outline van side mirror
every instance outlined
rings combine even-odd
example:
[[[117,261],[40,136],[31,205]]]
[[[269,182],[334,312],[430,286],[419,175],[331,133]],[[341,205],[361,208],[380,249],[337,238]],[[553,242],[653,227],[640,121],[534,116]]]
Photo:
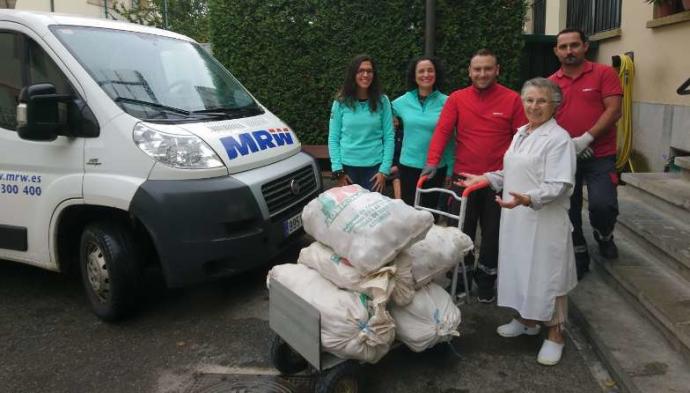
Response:
[[[17,131],[20,138],[29,140],[40,141],[50,141],[56,139],[58,132],[67,122],[67,103],[75,97],[71,95],[60,95],[56,93],[55,85],[48,83],[41,83],[32,85],[25,87],[20,91],[19,98],[19,103],[17,107],[17,118],[18,124]]]

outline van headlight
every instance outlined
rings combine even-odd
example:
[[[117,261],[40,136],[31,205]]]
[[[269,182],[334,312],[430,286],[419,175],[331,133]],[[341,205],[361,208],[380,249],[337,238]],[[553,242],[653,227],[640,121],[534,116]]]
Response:
[[[224,165],[216,153],[211,149],[209,145],[200,138],[183,130],[179,130],[176,134],[167,133],[150,127],[142,123],[137,123],[133,130],[133,139],[136,145],[143,151],[157,161],[173,167],[185,169],[201,169],[222,167]]]

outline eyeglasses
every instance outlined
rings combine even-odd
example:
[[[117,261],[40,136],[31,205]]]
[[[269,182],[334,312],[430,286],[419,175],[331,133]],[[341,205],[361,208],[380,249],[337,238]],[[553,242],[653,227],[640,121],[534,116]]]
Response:
[[[372,69],[359,69],[357,72],[357,74],[368,74],[372,75],[374,74],[374,70]]]
[[[555,101],[549,101],[545,99],[541,98],[537,99],[529,98],[523,98],[522,100],[524,104],[529,105],[543,106],[549,103],[553,103]]]

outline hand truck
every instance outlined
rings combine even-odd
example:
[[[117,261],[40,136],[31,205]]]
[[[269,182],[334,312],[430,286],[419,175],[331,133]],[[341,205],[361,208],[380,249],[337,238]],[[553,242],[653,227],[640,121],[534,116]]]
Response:
[[[425,175],[419,178],[416,186],[414,207],[420,210],[424,210],[453,219],[457,220],[459,230],[462,231],[466,214],[467,202],[470,194],[475,191],[489,186],[489,182],[484,180],[465,188],[462,193],[461,198],[453,191],[449,189],[436,187],[424,189],[423,186],[429,176]],[[455,200],[460,202],[460,210],[458,216],[444,211],[428,207],[421,206],[421,195],[427,193],[438,193],[447,195]],[[458,273],[461,268],[463,278],[465,303],[470,303],[469,286],[469,282],[467,276],[467,271],[463,257],[455,267],[452,276],[451,288],[450,293],[451,297],[457,304],[460,298],[457,294],[457,287]]]

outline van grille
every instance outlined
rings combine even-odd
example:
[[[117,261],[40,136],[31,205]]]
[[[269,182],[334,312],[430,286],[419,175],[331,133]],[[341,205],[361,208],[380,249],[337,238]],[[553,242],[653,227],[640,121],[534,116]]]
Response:
[[[317,189],[317,184],[314,168],[310,165],[301,169],[265,184],[261,188],[264,199],[268,207],[269,215],[273,216],[293,206],[311,194]]]

